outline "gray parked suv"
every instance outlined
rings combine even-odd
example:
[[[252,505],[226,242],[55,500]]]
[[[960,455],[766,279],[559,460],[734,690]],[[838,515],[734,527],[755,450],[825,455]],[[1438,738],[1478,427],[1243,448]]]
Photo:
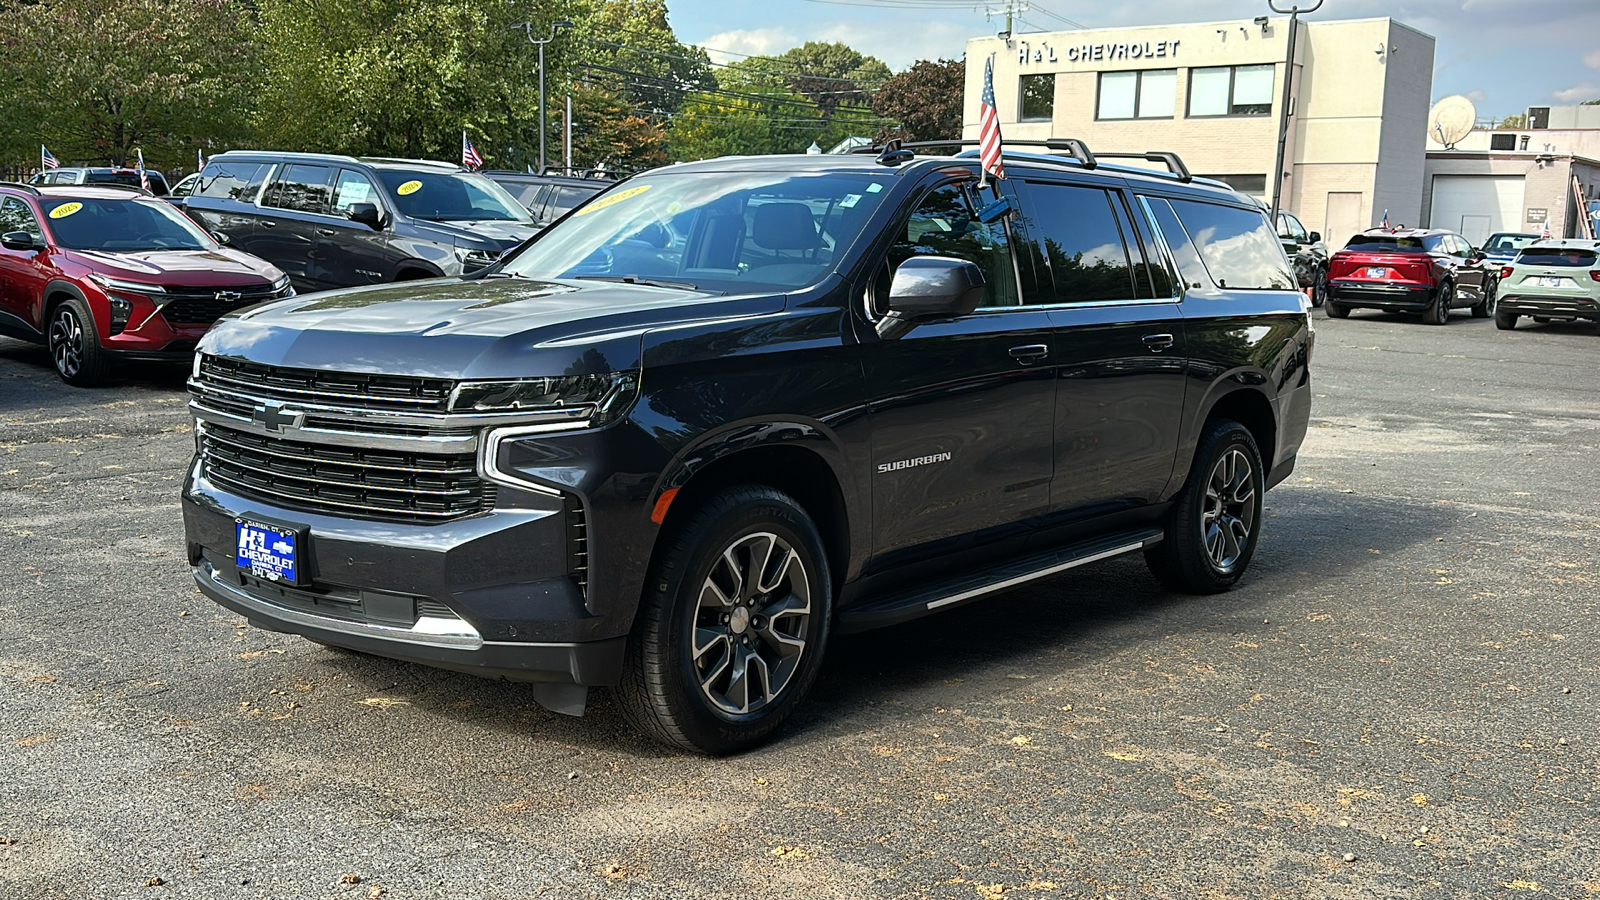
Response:
[[[486,266],[533,235],[537,230],[527,210],[491,179],[448,163],[279,152],[231,151],[211,157],[191,195],[179,202],[192,218],[234,247],[270,261],[289,274],[300,292],[463,274]]]

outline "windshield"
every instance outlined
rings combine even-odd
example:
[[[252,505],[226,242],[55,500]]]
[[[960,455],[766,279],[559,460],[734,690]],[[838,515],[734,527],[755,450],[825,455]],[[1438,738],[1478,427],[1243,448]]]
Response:
[[[74,200],[43,198],[42,202],[50,227],[58,245],[71,249],[124,252],[164,250],[212,250],[217,246],[199,228],[165,202],[142,199],[88,199]]]
[[[1369,252],[1425,252],[1423,240],[1416,237],[1405,237],[1393,235],[1369,235],[1359,234],[1352,237],[1346,246],[1346,250],[1355,250]]]
[[[414,218],[435,221],[475,221],[492,220],[531,223],[532,219],[524,208],[506,191],[487,177],[466,172],[447,172],[437,173],[399,170],[381,170],[379,174],[388,191],[391,200],[402,214]]]
[[[1506,251],[1515,251],[1527,246],[1538,239],[1538,235],[1526,234],[1494,234],[1488,238],[1482,248],[1485,252]]]
[[[502,268],[505,273],[535,278],[621,278],[691,284],[701,289],[733,293],[805,287],[820,282],[835,266],[887,192],[888,177],[865,174],[802,175],[772,172],[664,173],[623,183],[601,195],[548,231]]]

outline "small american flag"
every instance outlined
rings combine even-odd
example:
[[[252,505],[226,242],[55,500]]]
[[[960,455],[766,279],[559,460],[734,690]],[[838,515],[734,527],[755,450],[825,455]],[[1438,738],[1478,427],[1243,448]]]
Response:
[[[483,159],[474,146],[464,130],[463,134],[462,151],[462,165],[472,169],[478,169],[483,163]]]
[[[1005,178],[1002,160],[1002,147],[1000,127],[993,87],[993,56],[986,62],[980,110],[980,124],[979,147],[982,168],[985,173],[992,173],[997,179]]]
[[[58,159],[51,154],[45,146],[41,144],[41,159],[42,167],[46,169],[55,169],[61,167]]]
[[[150,183],[142,155],[142,149],[136,149],[137,161],[136,170],[138,174],[140,187],[146,191],[150,191]]]

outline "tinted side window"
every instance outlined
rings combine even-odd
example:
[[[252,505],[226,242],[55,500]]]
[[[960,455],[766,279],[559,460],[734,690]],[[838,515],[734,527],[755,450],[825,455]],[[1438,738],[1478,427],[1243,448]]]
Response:
[[[367,203],[381,206],[371,181],[362,173],[350,170],[341,170],[337,181],[334,202],[334,214],[347,215],[354,204]]]
[[[299,164],[289,165],[270,190],[265,205],[290,210],[317,213],[328,212],[331,192],[328,184],[331,171],[328,167]]]
[[[1203,286],[1209,276],[1198,250],[1168,201],[1158,197],[1153,198],[1141,197],[1141,201],[1151,212],[1172,255],[1182,280],[1186,286],[1196,288]]]
[[[557,190],[551,207],[544,218],[551,220],[558,218],[584,202],[596,192],[574,187],[562,187]]]
[[[1263,212],[1190,200],[1172,200],[1171,205],[1219,287],[1231,289],[1294,289],[1295,281],[1280,243]]]
[[[22,200],[8,196],[0,205],[0,233],[26,232],[41,240],[43,236],[37,221],[30,208]]]
[[[1029,181],[1027,185],[1028,207],[1033,236],[1039,243],[1044,263],[1054,283],[1053,293],[1038,298],[1038,302],[1068,303],[1126,299],[1135,297],[1131,266],[1126,245],[1107,192],[1100,189]],[[1047,279],[1041,276],[1041,289],[1048,289]]]
[[[207,164],[191,194],[198,196],[238,200],[251,203],[255,195],[254,187],[258,186],[268,164],[255,162],[213,162]]]
[[[936,189],[924,198],[907,223],[904,233],[890,249],[890,264],[896,267],[907,258],[916,255],[937,255],[967,260],[978,265],[986,279],[984,307],[1018,306],[1017,287],[1008,236],[1001,222],[987,224],[974,221],[964,187],[957,184],[949,184]]]

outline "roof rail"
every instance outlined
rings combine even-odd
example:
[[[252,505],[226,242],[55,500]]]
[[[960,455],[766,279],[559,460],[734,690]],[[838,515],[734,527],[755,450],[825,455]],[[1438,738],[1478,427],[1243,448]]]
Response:
[[[1086,169],[1100,168],[1100,159],[1137,159],[1164,164],[1170,175],[1181,182],[1188,183],[1196,180],[1187,167],[1176,153],[1165,151],[1092,153],[1084,141],[1074,138],[1051,138],[1044,140],[1005,140],[1004,147],[1043,147],[1050,151],[1064,153]],[[854,148],[849,152],[853,154],[878,154],[880,163],[893,164],[907,160],[910,156],[896,155],[891,163],[886,161],[892,151],[908,152],[918,149],[940,147],[978,147],[979,141],[975,139],[951,139],[910,142],[889,141],[885,145]],[[1145,174],[1163,174],[1138,167],[1113,165],[1108,168]],[[976,155],[969,150],[956,155]]]
[[[85,183],[72,186],[82,188],[102,188],[129,191],[151,197],[155,196],[152,192],[137,185],[132,185],[115,182],[106,182],[102,183]]]
[[[291,151],[261,150],[233,149],[209,155],[207,159],[233,155],[242,156],[273,156],[294,159],[319,160],[332,160],[354,162],[359,162],[355,157],[343,154],[314,153]]]
[[[0,181],[0,187],[12,188],[22,190],[30,193],[36,196],[42,196],[41,192],[33,185],[20,182]]]
[[[448,168],[459,171],[465,171],[464,167],[454,163],[444,161],[408,158],[374,157],[361,157],[360,161],[370,163],[392,163],[416,165],[426,165],[434,167]]]
[[[1165,164],[1172,175],[1182,182],[1188,183],[1193,181],[1194,177],[1176,153],[1161,151],[1150,151],[1143,153],[1120,152],[1100,153],[1098,157],[1105,158],[1136,159]],[[1136,168],[1134,167],[1117,167],[1121,168]]]

